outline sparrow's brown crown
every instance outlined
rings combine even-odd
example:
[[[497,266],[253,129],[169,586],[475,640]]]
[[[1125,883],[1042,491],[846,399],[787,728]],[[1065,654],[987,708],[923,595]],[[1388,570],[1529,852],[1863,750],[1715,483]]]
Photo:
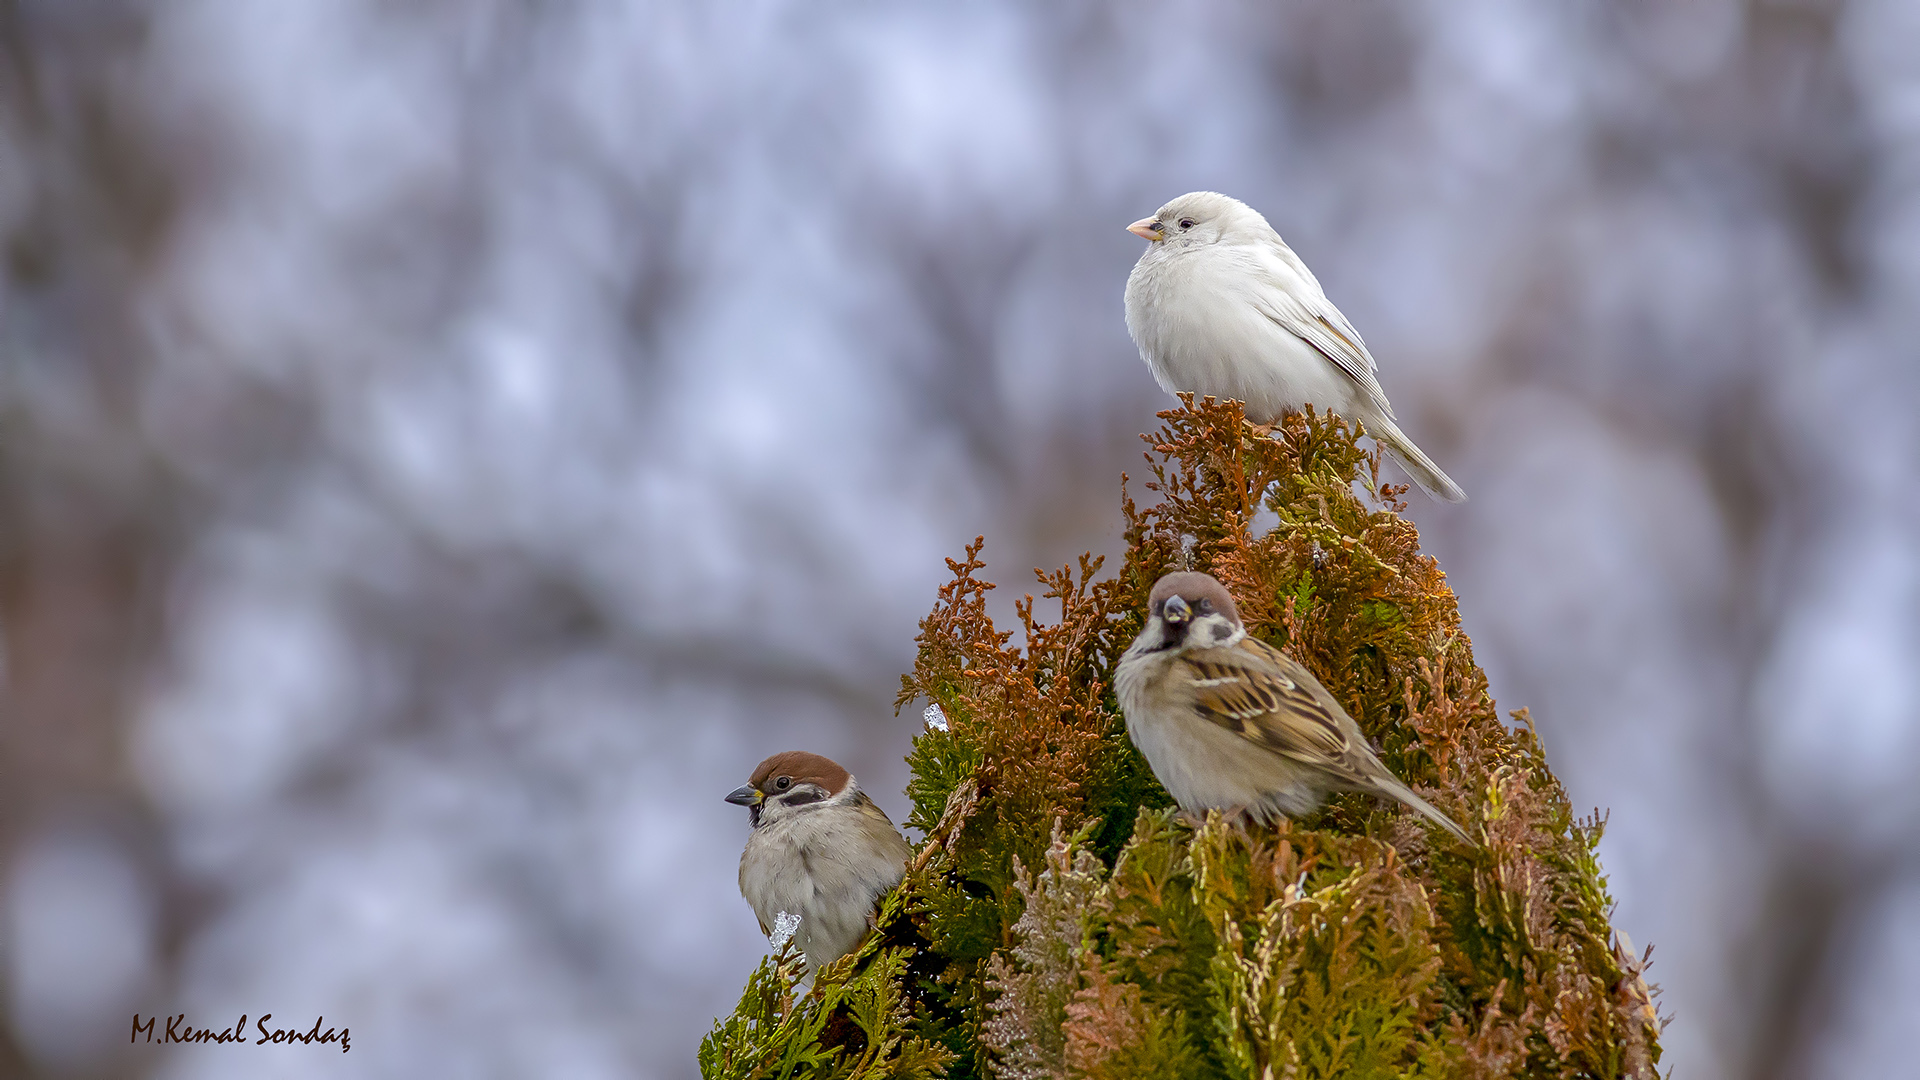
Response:
[[[1177,595],[1187,602],[1190,608],[1200,611],[1200,601],[1207,600],[1212,612],[1224,615],[1235,626],[1240,625],[1240,618],[1231,596],[1223,584],[1209,574],[1192,571],[1177,571],[1162,576],[1152,590],[1149,603],[1149,615],[1159,615],[1167,598]]]
[[[814,753],[799,751],[789,751],[776,754],[766,759],[756,768],[749,781],[750,786],[769,795],[777,794],[791,786],[806,782],[817,784],[828,792],[839,794],[850,778],[850,773],[832,760]],[[789,785],[780,785],[779,780],[784,777],[789,779]]]

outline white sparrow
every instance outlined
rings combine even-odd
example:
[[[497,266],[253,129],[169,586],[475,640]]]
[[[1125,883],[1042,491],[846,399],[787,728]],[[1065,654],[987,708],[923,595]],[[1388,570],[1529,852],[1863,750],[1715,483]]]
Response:
[[[794,750],[769,757],[758,766],[747,783],[726,796],[726,802],[747,806],[752,827],[740,864],[739,887],[758,918],[762,932],[771,935],[782,913],[800,920],[792,934],[814,970],[856,949],[871,927],[877,900],[901,880],[912,849],[882,810],[861,791],[851,773],[828,758]]]
[[[1358,332],[1327,298],[1313,274],[1259,213],[1237,199],[1211,192],[1193,192],[1170,201],[1152,217],[1133,223],[1128,230],[1152,242],[1129,275],[1125,295],[1127,329],[1163,390],[1242,400],[1249,420],[1271,424],[1309,404],[1362,423],[1429,495],[1452,502],[1465,501],[1465,493],[1397,427],[1372,357]]]
[[[1464,829],[1398,781],[1373,753],[1356,723],[1305,667],[1245,631],[1231,596],[1215,577],[1194,571],[1163,575],[1150,594],[1147,626],[1120,659],[1114,680],[1130,738],[1183,811],[1197,815],[1216,808],[1260,821],[1311,811],[1333,790],[1356,790],[1399,800],[1472,844]]]

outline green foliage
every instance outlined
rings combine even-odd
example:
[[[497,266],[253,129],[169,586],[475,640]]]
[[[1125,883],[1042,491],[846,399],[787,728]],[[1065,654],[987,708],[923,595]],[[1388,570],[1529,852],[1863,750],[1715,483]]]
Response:
[[[931,1080],[944,1075],[954,1054],[925,1033],[925,1025],[917,1019],[907,986],[913,948],[885,947],[884,935],[873,935],[859,952],[825,967],[816,976],[810,992],[800,992],[805,963],[791,941],[753,972],[736,1012],[718,1022],[699,1048],[702,1075],[710,1080],[788,1080],[807,1077],[822,1080]],[[904,897],[896,891],[882,908],[897,913]]]
[[[1640,957],[1609,928],[1611,904],[1596,853],[1602,822],[1576,819],[1523,710],[1503,724],[1459,624],[1456,601],[1378,466],[1344,420],[1307,414],[1270,429],[1245,424],[1237,403],[1208,400],[1160,414],[1167,424],[1150,438],[1151,507],[1122,496],[1129,552],[1117,575],[1102,578],[1100,559],[1038,575],[1042,600],[1058,604],[1057,620],[1041,622],[1031,596],[1017,604],[1018,633],[996,629],[986,612],[981,539],[970,545],[922,626],[915,670],[903,679],[900,703],[937,703],[949,723],[921,734],[910,757],[910,823],[928,838],[861,952],[822,971],[810,992],[799,993],[790,955],[767,960],[700,1052],[707,1077],[931,1076],[966,1077],[1653,1077],[1661,1025]],[[1150,585],[1168,569],[1205,569],[1229,585],[1249,629],[1304,662],[1355,717],[1396,773],[1481,840],[1466,846],[1392,804],[1348,794],[1305,820],[1252,829],[1182,821],[1128,739],[1110,687],[1113,664],[1138,630]]]

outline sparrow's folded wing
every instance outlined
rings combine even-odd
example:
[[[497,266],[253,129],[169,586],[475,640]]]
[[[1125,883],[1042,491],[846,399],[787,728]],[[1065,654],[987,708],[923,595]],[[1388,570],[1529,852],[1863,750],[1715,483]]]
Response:
[[[912,847],[894,826],[884,811],[862,792],[855,804],[859,812],[858,827],[863,836],[864,843],[869,849],[883,852],[896,857],[902,866],[912,854]]]
[[[1324,297],[1311,275],[1291,272],[1295,266],[1304,271],[1296,258],[1279,261],[1268,287],[1256,291],[1256,303],[1261,313],[1285,331],[1307,342],[1357,382],[1390,418],[1392,413],[1383,388],[1377,379],[1377,365],[1358,332],[1338,309]]]
[[[1313,692],[1312,676],[1288,657],[1264,643],[1250,637],[1231,647],[1186,652],[1180,661],[1190,669],[1197,707],[1204,717],[1266,749],[1323,768],[1348,771],[1353,747],[1341,714]]]
[[[1246,638],[1232,647],[1188,652],[1181,659],[1193,675],[1198,711],[1206,718],[1268,750],[1318,768],[1347,786],[1400,800],[1430,818],[1469,844],[1478,844],[1463,828],[1392,775],[1377,759],[1332,696],[1298,663],[1257,639]]]

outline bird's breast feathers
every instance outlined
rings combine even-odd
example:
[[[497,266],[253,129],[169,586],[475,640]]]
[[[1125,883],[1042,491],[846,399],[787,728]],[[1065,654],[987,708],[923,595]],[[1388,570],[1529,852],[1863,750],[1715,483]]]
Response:
[[[740,866],[740,888],[765,929],[781,911],[800,916],[799,941],[817,963],[851,949],[865,933],[866,920],[878,897],[900,880],[912,848],[880,810],[858,793],[854,798],[825,803],[755,829],[749,837]]]
[[[832,890],[857,887],[882,888],[897,879],[909,847],[877,808],[864,809],[852,804],[828,804],[760,826],[750,834],[743,857],[741,875],[743,892],[747,890],[749,877],[758,879],[764,892],[792,891],[797,895],[812,891],[816,886]]]

